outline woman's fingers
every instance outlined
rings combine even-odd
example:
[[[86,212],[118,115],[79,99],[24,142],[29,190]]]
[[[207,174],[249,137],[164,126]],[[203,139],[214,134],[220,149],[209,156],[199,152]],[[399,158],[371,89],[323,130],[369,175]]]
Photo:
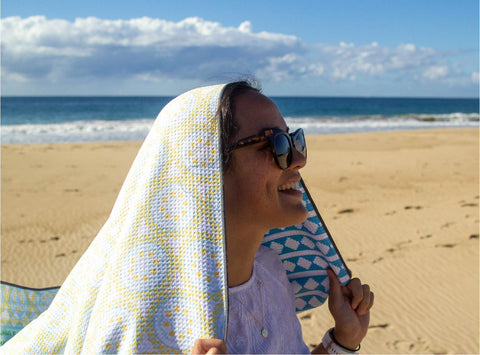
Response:
[[[210,339],[196,339],[192,350],[192,354],[227,354],[227,349],[225,343],[219,339]]]
[[[369,311],[371,307],[371,303],[372,293],[371,293],[369,285],[364,284],[366,285],[362,285],[363,293],[363,298],[359,305],[358,306],[357,311],[356,309],[358,315],[363,315],[369,312]]]
[[[330,286],[330,293],[331,297],[341,297],[341,286],[338,279],[336,275],[331,269],[327,269],[327,273],[329,278]]]
[[[370,289],[370,286],[367,284],[362,284],[359,278],[353,278],[345,288],[346,294],[344,294],[350,298],[350,302],[352,309],[356,311],[358,315],[363,315],[369,312],[370,309],[373,305],[374,296]]]
[[[351,301],[350,303],[352,308],[356,311],[359,305],[362,301],[364,297],[363,288],[361,282],[358,278],[353,278],[347,285],[347,289],[350,291],[351,295],[350,294]]]
[[[345,286],[341,286],[336,276],[332,270],[328,269],[327,270],[330,282],[330,299],[338,304],[339,300],[344,297],[349,300],[350,305],[355,312],[360,316],[367,314],[373,305],[374,295],[368,284],[362,284],[360,278],[354,278]]]

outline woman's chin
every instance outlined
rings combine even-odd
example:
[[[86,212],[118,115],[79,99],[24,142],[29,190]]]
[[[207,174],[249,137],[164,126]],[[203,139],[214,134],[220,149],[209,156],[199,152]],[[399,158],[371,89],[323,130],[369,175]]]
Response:
[[[283,228],[292,226],[298,224],[303,223],[308,217],[308,212],[303,203],[299,203],[294,207],[290,208],[288,212],[285,213],[284,218],[279,219],[279,224],[276,228]]]

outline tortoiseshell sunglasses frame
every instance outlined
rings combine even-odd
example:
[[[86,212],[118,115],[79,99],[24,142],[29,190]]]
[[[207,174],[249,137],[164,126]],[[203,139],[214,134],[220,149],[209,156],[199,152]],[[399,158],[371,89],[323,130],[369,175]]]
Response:
[[[291,164],[292,160],[292,149],[295,149],[299,152],[306,158],[307,156],[306,141],[302,127],[293,132],[289,133],[280,129],[274,128],[264,130],[262,134],[249,136],[245,138],[239,140],[229,145],[229,149],[232,151],[236,149],[259,143],[268,140],[270,144],[271,150],[276,162],[280,169],[285,170],[289,168]],[[282,165],[279,161],[275,148],[274,142],[274,138],[278,133],[285,136],[289,142],[290,150],[288,154],[288,161],[286,166],[282,166]],[[294,137],[299,134],[302,134],[305,147],[303,152],[298,150],[295,146],[294,141]]]

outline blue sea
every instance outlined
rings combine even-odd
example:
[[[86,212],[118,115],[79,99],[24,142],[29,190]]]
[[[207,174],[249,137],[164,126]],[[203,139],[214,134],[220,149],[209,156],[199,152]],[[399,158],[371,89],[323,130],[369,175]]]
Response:
[[[110,141],[121,140],[144,140],[158,113],[173,97],[1,97],[1,138],[3,144]],[[307,134],[326,134],[419,129],[463,127],[479,127],[479,100],[468,98],[463,99],[429,98],[378,98],[332,97],[272,97],[291,128],[303,127]]]

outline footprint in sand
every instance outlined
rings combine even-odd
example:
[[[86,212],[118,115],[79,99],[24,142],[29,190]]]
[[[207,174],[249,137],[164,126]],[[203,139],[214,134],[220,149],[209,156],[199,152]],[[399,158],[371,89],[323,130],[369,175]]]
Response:
[[[442,230],[443,228],[447,228],[451,226],[457,224],[454,222],[448,222],[444,224],[441,226]]]
[[[400,250],[402,249],[404,245],[413,243],[411,239],[408,240],[399,242],[394,246],[398,249],[396,250]]]
[[[382,324],[371,325],[370,324],[369,329],[379,328],[384,329],[390,326],[390,324],[388,323],[384,323]]]
[[[424,208],[421,206],[405,206],[404,208],[405,210],[416,209],[418,210]]]
[[[451,248],[453,248],[458,245],[456,244],[436,244],[435,247]]]
[[[350,262],[355,262],[363,259],[363,252],[360,252],[357,257],[352,257],[345,259]]]
[[[354,209],[352,208],[347,209],[341,210],[337,212],[338,214],[353,213],[354,211]]]
[[[432,353],[431,349],[427,344],[425,340],[420,337],[418,337],[416,341],[412,339],[410,340],[396,340],[392,342],[387,342],[386,345],[391,349],[401,353],[409,352]],[[438,353],[437,351],[433,353]],[[440,353],[445,353],[444,351]]]
[[[395,244],[395,246],[387,249],[385,251],[392,254],[398,251],[402,250],[405,245],[412,243],[412,241],[410,238],[409,240],[398,242],[400,243]],[[379,261],[378,258],[377,260]]]
[[[421,236],[420,239],[428,239],[432,237],[432,235],[428,234],[430,235]]]

